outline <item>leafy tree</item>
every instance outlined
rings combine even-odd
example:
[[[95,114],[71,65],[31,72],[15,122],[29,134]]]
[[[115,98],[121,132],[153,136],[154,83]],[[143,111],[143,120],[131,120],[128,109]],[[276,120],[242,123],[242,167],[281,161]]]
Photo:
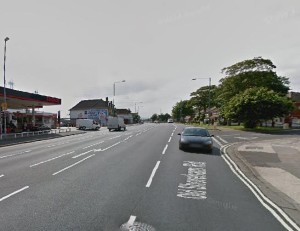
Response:
[[[139,116],[136,112],[134,115],[133,113],[133,122],[135,123],[139,123],[141,120],[140,114]]]
[[[241,93],[250,88],[257,87],[263,87],[273,91],[282,95],[286,95],[289,89],[289,82],[288,78],[278,76],[274,70],[277,67],[269,60],[258,57],[253,59],[240,62],[228,67],[222,68],[222,73],[226,75],[225,77],[220,80],[220,84],[217,90],[218,100],[223,105],[230,101],[231,98],[240,93]]]
[[[194,111],[191,102],[188,100],[185,100],[177,102],[175,106],[173,106],[172,113],[172,117],[178,121],[181,121],[184,117],[189,116],[190,116],[194,115]]]
[[[291,100],[286,97],[266,88],[259,87],[256,87],[245,90],[244,92],[237,95],[232,98],[228,104],[224,107],[223,112],[225,117],[238,120],[239,121],[244,122],[244,126],[248,128],[252,128],[256,127],[258,123],[262,120],[268,120],[272,119],[276,117],[280,117],[289,114],[293,109],[293,104]]]
[[[202,119],[204,117],[201,114],[202,109],[204,112],[203,114],[205,115],[210,106],[211,107],[215,106],[215,91],[217,87],[214,85],[210,86],[204,86],[195,91],[190,94],[191,98],[190,100],[190,104],[197,110],[198,114]]]
[[[158,120],[158,116],[155,112],[155,114],[153,114],[150,118],[152,122],[155,122],[153,121]]]
[[[166,114],[162,114],[158,115],[158,117],[159,121],[163,122],[167,122],[168,119],[172,117],[167,113]]]

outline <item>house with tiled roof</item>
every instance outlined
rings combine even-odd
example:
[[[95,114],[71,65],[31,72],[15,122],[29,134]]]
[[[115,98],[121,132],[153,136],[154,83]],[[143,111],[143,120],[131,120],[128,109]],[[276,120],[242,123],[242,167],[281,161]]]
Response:
[[[108,97],[106,97],[106,100],[99,99],[83,100],[81,101],[69,110],[70,112],[70,119],[72,124],[75,125],[76,123],[76,119],[92,119],[96,121],[102,125],[102,126],[106,126],[107,124],[108,116],[113,114],[112,113],[113,109],[113,105],[111,101],[108,101]]]

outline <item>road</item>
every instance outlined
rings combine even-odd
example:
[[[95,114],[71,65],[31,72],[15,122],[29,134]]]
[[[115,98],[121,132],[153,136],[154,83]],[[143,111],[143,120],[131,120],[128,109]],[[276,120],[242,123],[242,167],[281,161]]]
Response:
[[[231,230],[288,230],[277,216],[264,206],[250,189],[245,185],[220,154],[220,148],[242,139],[255,139],[253,134],[246,137],[236,133],[212,131],[215,136],[214,149],[212,154],[184,152],[178,149],[178,132],[182,131],[183,125],[171,124],[145,124],[130,127],[124,132],[108,132],[104,127],[99,131],[93,131],[78,135],[0,148],[0,230],[99,230],[103,231],[122,230],[158,230],[168,231]]]

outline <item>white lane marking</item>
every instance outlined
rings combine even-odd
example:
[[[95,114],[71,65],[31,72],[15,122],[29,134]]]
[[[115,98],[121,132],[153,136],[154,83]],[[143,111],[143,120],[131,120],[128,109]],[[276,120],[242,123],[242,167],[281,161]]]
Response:
[[[4,177],[3,173],[1,176],[0,174],[0,178],[3,177]]]
[[[177,196],[180,197],[188,199],[195,199],[199,200],[208,198],[207,197],[206,186],[207,181],[206,174],[206,163],[204,162],[184,161],[183,164],[184,167],[188,167],[188,173],[186,174],[180,174],[187,177],[186,183],[183,184],[181,183],[178,185]]]
[[[85,147],[81,149],[86,149],[97,145],[103,143],[105,141],[101,141],[101,142],[96,143]]]
[[[118,142],[104,149],[99,148],[101,149],[94,149],[94,152],[106,151],[107,150],[121,143],[122,142]]]
[[[233,137],[235,138],[245,140],[253,140],[259,138],[257,137]]]
[[[135,135],[137,136],[142,135],[140,134],[142,133],[138,133],[138,134]]]
[[[168,147],[168,144],[167,144],[164,149],[162,153],[164,155]]]
[[[220,148],[221,147],[224,145],[219,141],[215,138],[213,136],[212,138],[215,142],[219,144]]]
[[[96,155],[94,154],[93,154],[89,156],[71,165],[59,171],[52,174],[53,176],[58,174],[70,168],[75,166],[80,163]]]
[[[82,153],[72,157],[74,159],[87,154],[94,151],[95,150],[89,150],[89,151]]]
[[[174,133],[175,132],[172,132],[171,137],[173,137]]]
[[[171,136],[168,141],[169,144],[172,138]]]
[[[283,226],[289,231],[293,231],[293,229],[289,225],[293,227],[298,231],[300,231],[300,227],[279,207],[263,194],[261,190],[247,177],[244,174],[230,157],[228,156],[226,150],[232,145],[226,145],[228,146],[222,148],[224,148],[224,154],[222,155],[221,156],[228,165],[234,174],[245,184],[259,201]],[[289,224],[288,224],[276,213],[278,212],[283,217],[284,217],[287,222],[289,222]],[[273,208],[269,207],[270,204]],[[276,211],[273,209],[275,207]]]
[[[154,168],[148,181],[146,185],[146,187],[150,187],[152,182],[152,180],[160,164],[160,160],[159,162],[158,160]]]
[[[125,141],[132,137],[132,135],[130,135],[130,136],[124,139],[123,141]]]
[[[136,216],[131,215],[127,223],[129,225],[127,226],[132,226],[136,219]]]
[[[121,137],[121,135],[117,136],[114,137],[108,139],[110,140],[115,139]]]
[[[66,153],[50,159],[37,163],[29,166],[30,168],[33,167],[37,166],[44,163],[49,162],[56,159],[64,156],[69,155],[75,152],[76,151],[71,151],[73,152]]]
[[[219,136],[217,136],[223,143],[227,144],[228,142]]]
[[[0,160],[1,159],[14,156],[21,155],[25,153],[27,153],[31,152],[31,150],[28,150],[18,153],[8,155],[2,156],[0,156]]]
[[[8,195],[1,198],[0,197],[0,202],[1,202],[6,199],[18,193],[19,193],[24,190],[29,188],[29,186],[26,186],[12,193],[8,194]]]

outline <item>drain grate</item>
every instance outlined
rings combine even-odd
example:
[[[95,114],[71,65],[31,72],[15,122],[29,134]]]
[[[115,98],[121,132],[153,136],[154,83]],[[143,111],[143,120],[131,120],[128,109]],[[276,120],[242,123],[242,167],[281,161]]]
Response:
[[[128,226],[128,224],[127,223],[122,225],[121,227],[121,231],[156,231],[155,228],[154,228],[150,225],[144,223],[138,222],[134,222],[133,224]]]

